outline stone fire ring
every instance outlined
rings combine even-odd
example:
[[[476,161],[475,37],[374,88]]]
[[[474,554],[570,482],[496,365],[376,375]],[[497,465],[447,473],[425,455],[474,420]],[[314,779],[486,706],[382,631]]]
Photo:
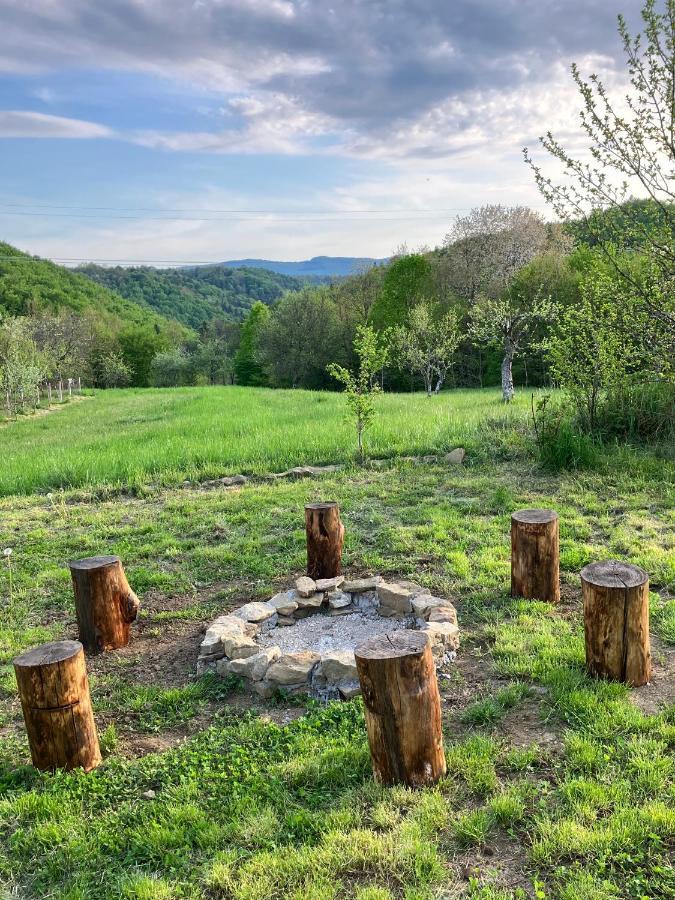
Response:
[[[296,625],[298,621],[312,615],[340,616],[355,613],[371,617],[380,616],[405,620],[405,626],[428,634],[437,665],[453,660],[459,644],[459,632],[456,609],[450,601],[432,595],[428,590],[410,582],[386,582],[379,576],[350,580],[343,576],[316,581],[304,576],[297,579],[294,588],[278,593],[266,602],[250,602],[211,623],[201,644],[197,666],[198,675],[212,669],[222,676],[233,674],[239,676],[262,698],[270,698],[277,692],[287,695],[305,693],[324,699],[349,699],[360,693],[353,650],[333,650],[323,653],[307,650],[282,654],[279,646],[269,646],[268,634],[276,628]],[[261,646],[260,639],[264,636],[266,646]]]

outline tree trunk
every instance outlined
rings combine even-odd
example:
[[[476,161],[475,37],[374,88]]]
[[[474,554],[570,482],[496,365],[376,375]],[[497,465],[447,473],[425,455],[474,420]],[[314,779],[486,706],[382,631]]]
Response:
[[[307,574],[314,579],[333,578],[341,573],[341,558],[344,540],[344,527],[341,523],[338,502],[331,501],[319,503],[305,505],[305,513],[307,548]]]
[[[557,513],[553,510],[539,509],[525,509],[513,513],[511,519],[511,596],[535,599],[556,603],[560,601],[559,566],[559,522]]]
[[[648,682],[651,674],[649,623],[649,582],[647,574],[638,567],[612,560],[588,565],[582,569],[581,576],[584,611],[586,662],[589,673],[638,686]]]
[[[366,723],[375,780],[386,785],[401,783],[415,788],[433,784],[446,773],[441,723],[440,697],[430,642],[425,633],[402,630],[371,639],[355,649],[355,656],[364,703]]]
[[[59,641],[45,644],[21,655],[13,661],[33,764],[37,769],[45,771],[79,768],[89,771],[98,766],[101,761],[98,738],[91,705],[83,646],[77,641]]]
[[[511,402],[515,393],[513,381],[512,370],[514,351],[510,342],[506,342],[504,350],[504,354],[501,369],[502,393],[504,402]]]
[[[80,641],[89,652],[100,652],[127,646],[130,638],[130,625],[136,618],[139,606],[138,598],[129,585],[120,560],[117,556],[101,556],[70,562],[70,568],[73,582]]]

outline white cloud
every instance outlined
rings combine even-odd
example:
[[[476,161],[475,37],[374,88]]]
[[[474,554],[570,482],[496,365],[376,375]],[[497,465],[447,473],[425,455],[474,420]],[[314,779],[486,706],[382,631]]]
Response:
[[[107,127],[96,123],[75,119],[29,111],[0,110],[0,138],[46,138],[79,139],[103,138],[113,136],[113,131]]]

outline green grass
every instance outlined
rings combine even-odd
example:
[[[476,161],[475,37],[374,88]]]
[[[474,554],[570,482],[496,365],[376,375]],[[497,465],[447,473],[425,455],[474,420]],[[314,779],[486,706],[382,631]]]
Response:
[[[148,445],[188,426],[178,414],[189,391],[107,393],[44,418],[19,422],[0,430],[16,447],[46,421],[54,450],[88,453],[90,473],[77,488],[49,496],[26,492],[0,499],[0,547],[13,547],[11,597],[7,566],[0,560],[0,896],[73,900],[120,898],[224,900],[430,900],[444,896],[492,900],[615,900],[674,900],[675,708],[665,701],[650,714],[640,711],[627,687],[593,680],[584,675],[579,570],[588,561],[615,556],[643,566],[650,573],[657,664],[664,666],[672,653],[675,583],[673,465],[643,450],[605,454],[599,469],[554,476],[543,473],[528,454],[521,427],[522,407],[504,412],[514,422],[484,424],[503,412],[490,392],[448,394],[436,408],[424,398],[391,397],[400,447],[422,453],[459,443],[475,447],[465,468],[393,460],[390,469],[349,467],[323,479],[252,483],[237,491],[168,488],[138,493],[88,492],[80,488],[142,481],[143,441],[129,451],[129,473],[109,477],[93,446],[110,462],[116,438],[114,426],[100,426],[106,402],[129,419],[132,407],[160,417],[144,425]],[[345,569],[411,577],[456,603],[463,637],[453,680],[441,680],[448,775],[434,790],[377,787],[371,776],[361,703],[250,708],[235,683],[171,669],[179,646],[191,661],[205,624],[217,613],[245,599],[263,598],[302,570],[305,561],[303,504],[328,496],[339,498],[346,528]],[[10,658],[42,640],[73,635],[73,606],[67,559],[104,552],[119,553],[143,609],[129,650],[89,660],[92,696],[106,761],[92,774],[39,775],[30,766]],[[523,506],[553,506],[560,512],[563,607],[509,598],[509,512]],[[303,455],[311,417],[294,418],[318,396],[289,392],[273,402],[289,405],[287,421],[264,440],[240,432],[238,450],[256,457],[262,471],[301,462],[328,462]],[[316,408],[332,410],[318,439],[328,446],[343,429],[347,459],[350,433],[339,417],[339,398],[322,394]],[[246,398],[262,417],[266,391],[199,391],[203,426],[213,397]],[[476,410],[457,418],[447,444],[433,415],[462,406]],[[158,671],[138,650],[163,640]],[[405,401],[421,409],[421,422],[406,421]],[[247,468],[231,446],[232,472]],[[179,470],[164,467],[162,478],[171,481]],[[519,736],[520,716],[528,712],[527,729]],[[184,444],[198,457],[199,439]]]
[[[51,415],[22,419],[0,427],[4,463],[0,469],[0,495],[78,487],[137,486],[151,482],[178,483],[184,479],[213,478],[230,474],[276,472],[301,464],[349,463],[355,456],[355,439],[352,426],[345,418],[345,399],[338,393],[276,390],[230,387],[98,391],[95,397],[68,406]],[[378,417],[366,438],[368,455],[379,457],[449,450],[461,443],[480,448],[480,430],[491,417],[503,423],[526,420],[528,407],[524,393],[510,408],[503,405],[496,389],[480,391],[452,391],[430,399],[420,394],[385,394],[377,398]]]

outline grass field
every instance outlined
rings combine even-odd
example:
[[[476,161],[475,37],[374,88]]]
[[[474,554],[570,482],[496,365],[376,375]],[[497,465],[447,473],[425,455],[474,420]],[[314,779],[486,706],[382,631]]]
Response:
[[[350,467],[321,479],[252,483],[235,490],[184,488],[173,485],[185,475],[277,470],[301,462],[349,461],[351,435],[341,419],[339,398],[289,392],[209,390],[114,392],[0,429],[4,460],[14,457],[0,500],[0,547],[12,546],[11,567],[0,570],[0,896],[9,898],[301,900],[429,900],[433,898],[597,900],[675,898],[675,466],[646,450],[609,453],[596,471],[547,476],[528,453],[525,401],[505,412],[492,392],[461,392],[437,398],[384,397],[393,414],[373,435],[373,455],[393,457],[385,468]],[[436,789],[418,792],[378,787],[372,782],[360,700],[325,706],[277,701],[258,707],[232,683],[192,674],[203,627],[214,615],[251,598],[264,598],[303,570],[303,504],[329,496],[339,499],[346,528],[345,569],[414,578],[456,603],[463,635],[458,658],[440,682],[449,775]],[[93,700],[106,761],[94,774],[39,775],[30,767],[10,659],[19,651],[46,639],[76,636],[67,559],[102,552],[118,553],[144,605],[129,648],[89,660]],[[637,690],[589,679],[584,672],[579,568],[610,556],[647,568],[652,584],[653,683]],[[509,515],[515,507],[554,506],[561,515],[562,602],[558,608],[509,598]],[[448,448],[458,442],[470,449],[464,468],[406,461],[396,455]],[[168,485],[118,495],[101,487],[152,481]],[[209,410],[228,411],[209,429]],[[36,491],[73,484],[49,497]],[[143,438],[132,438],[136,418]]]
[[[47,415],[23,419],[0,428],[3,464],[0,470],[0,495],[70,487],[133,486],[150,482],[179,483],[184,479],[204,479],[239,473],[277,472],[295,465],[345,462],[354,459],[355,440],[352,427],[345,419],[344,398],[335,393],[228,387],[103,391]],[[385,394],[376,399],[379,414],[367,438],[368,452],[375,457],[449,450],[460,441],[478,449],[480,429],[487,419],[507,421],[526,417],[530,394],[523,394],[511,408],[502,406],[498,389],[448,392],[430,400],[421,394]]]

